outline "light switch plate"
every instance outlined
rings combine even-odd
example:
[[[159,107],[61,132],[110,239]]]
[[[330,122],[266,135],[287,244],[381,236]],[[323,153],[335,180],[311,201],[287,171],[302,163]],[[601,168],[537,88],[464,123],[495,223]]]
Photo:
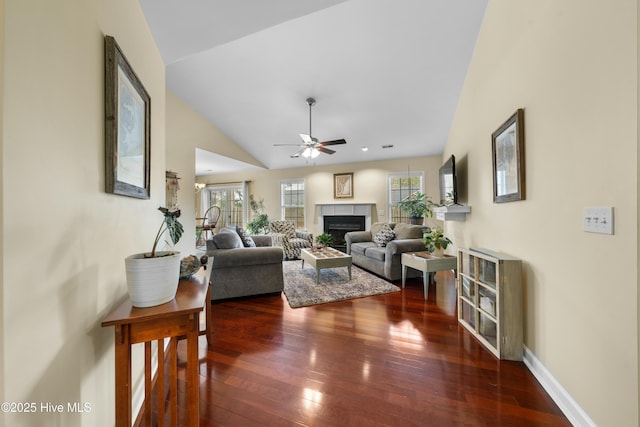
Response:
[[[584,231],[588,232],[614,235],[614,222],[613,207],[585,207],[583,217]]]

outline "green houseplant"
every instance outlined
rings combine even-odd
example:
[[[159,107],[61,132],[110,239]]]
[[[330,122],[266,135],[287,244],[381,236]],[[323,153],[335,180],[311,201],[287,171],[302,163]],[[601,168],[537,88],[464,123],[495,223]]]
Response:
[[[318,245],[325,246],[331,246],[334,242],[334,237],[330,234],[326,233],[322,233],[322,234],[317,235],[315,240]]]
[[[437,256],[442,256],[443,252],[448,246],[452,241],[443,234],[443,230],[439,227],[435,227],[428,232],[423,233],[423,240],[426,250],[431,253]]]
[[[181,210],[169,210],[168,208],[160,207],[158,209],[163,213],[164,219],[160,226],[155,238],[151,253],[146,257],[152,258],[157,256],[156,251],[158,243],[165,232],[168,232],[172,242],[174,245],[178,243],[184,231],[182,224],[178,220],[181,214]]]
[[[179,279],[181,258],[179,251],[157,251],[158,245],[164,234],[168,233],[172,243],[177,244],[183,233],[183,225],[177,220],[180,216],[180,210],[171,210],[161,207],[157,208],[163,213],[163,220],[156,235],[151,252],[135,254],[125,258],[125,265],[128,291],[131,302],[134,307],[149,307],[165,303],[173,299],[176,293]]]
[[[263,199],[256,201],[252,193],[249,197],[249,205],[252,212],[252,219],[247,224],[247,230],[250,234],[254,235],[263,234],[267,234],[269,230],[269,220],[268,215],[264,212],[265,208]]]
[[[433,208],[436,204],[422,192],[416,192],[401,200],[398,204],[399,209],[409,214],[410,224],[422,224],[425,216],[429,217],[433,217]]]

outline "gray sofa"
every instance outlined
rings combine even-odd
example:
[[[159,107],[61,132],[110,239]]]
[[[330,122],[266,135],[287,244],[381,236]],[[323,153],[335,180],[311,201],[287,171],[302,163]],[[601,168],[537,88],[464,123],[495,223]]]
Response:
[[[349,232],[345,234],[346,246],[347,253],[351,255],[353,264],[372,272],[389,280],[398,280],[402,279],[401,256],[403,252],[425,251],[425,247],[422,238],[423,232],[429,231],[429,227],[402,223],[387,223],[393,230],[396,236],[383,247],[374,242],[374,237],[383,227],[384,223],[373,223],[370,231],[363,231]],[[407,277],[417,277],[423,274],[413,269],[407,269]]]
[[[272,246],[272,237],[266,235],[250,236],[256,247],[245,247],[241,241],[241,246],[233,243],[234,237],[224,233],[231,233],[230,229],[224,229],[207,242],[207,255],[213,257],[213,265],[210,282],[211,288],[211,301],[248,296],[283,292],[284,286],[283,271],[282,267],[283,253],[282,248]]]

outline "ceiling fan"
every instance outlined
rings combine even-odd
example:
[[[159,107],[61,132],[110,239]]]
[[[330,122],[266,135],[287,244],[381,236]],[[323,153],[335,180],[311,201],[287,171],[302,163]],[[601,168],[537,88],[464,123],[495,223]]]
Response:
[[[327,154],[333,154],[336,152],[331,149],[325,148],[326,146],[346,144],[346,140],[342,139],[322,142],[319,142],[317,138],[312,137],[311,127],[312,119],[311,121],[312,113],[311,115],[312,106],[316,103],[315,99],[310,97],[305,100],[309,106],[309,135],[303,134],[299,134],[303,141],[303,144],[274,144],[274,146],[297,146],[301,148],[289,157],[296,158],[302,156],[308,158],[316,158],[321,152]]]

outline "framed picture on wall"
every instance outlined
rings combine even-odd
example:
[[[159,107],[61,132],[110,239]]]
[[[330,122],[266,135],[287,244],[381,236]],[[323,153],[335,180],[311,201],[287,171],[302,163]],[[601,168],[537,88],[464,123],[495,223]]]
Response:
[[[110,193],[145,199],[150,199],[150,97],[130,65],[113,37],[105,35],[105,191]]]
[[[498,203],[525,200],[525,173],[524,150],[524,109],[519,109],[500,126],[492,135],[493,186],[494,203]]]
[[[343,173],[341,174],[334,174],[334,198],[353,198],[353,173]]]

